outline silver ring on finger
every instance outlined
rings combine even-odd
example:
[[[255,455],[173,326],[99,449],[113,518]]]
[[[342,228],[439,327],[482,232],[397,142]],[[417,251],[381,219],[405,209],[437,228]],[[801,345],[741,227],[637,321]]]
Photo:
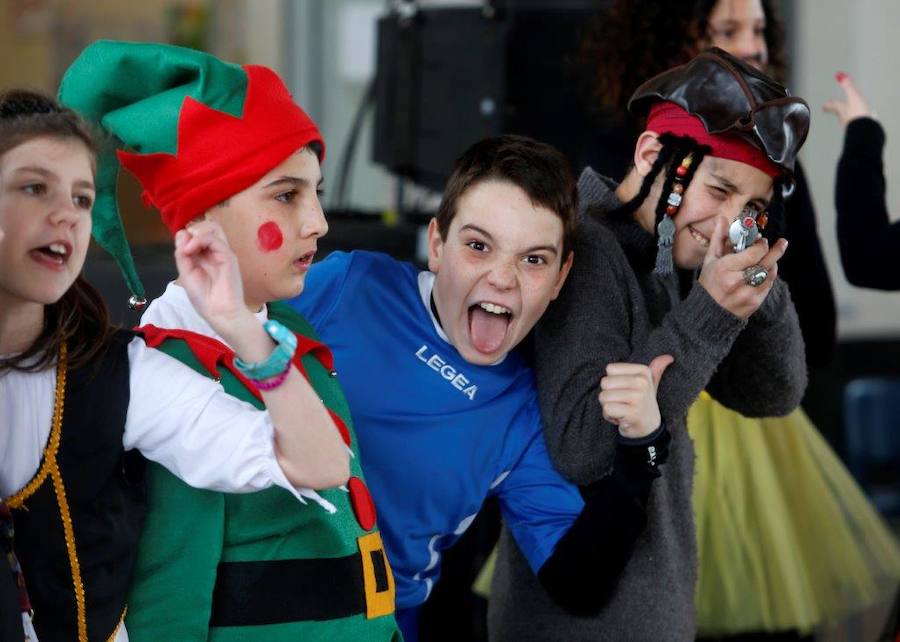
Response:
[[[769,273],[767,269],[760,265],[755,265],[745,269],[743,272],[743,277],[746,284],[752,287],[757,287],[764,283],[767,278]]]

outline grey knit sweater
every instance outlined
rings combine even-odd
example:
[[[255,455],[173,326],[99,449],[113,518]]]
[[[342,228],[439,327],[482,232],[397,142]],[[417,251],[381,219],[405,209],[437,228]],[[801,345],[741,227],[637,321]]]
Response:
[[[506,530],[502,535],[489,610],[489,629],[492,642],[558,641],[693,641],[695,633],[693,594],[698,566],[691,500],[694,452],[685,424],[687,409],[704,388],[725,405],[747,416],[785,415],[798,405],[806,385],[804,350],[796,315],[786,284],[777,280],[762,306],[745,322],[719,306],[689,273],[660,277],[654,273],[655,239],[628,216],[606,214],[620,205],[613,192],[615,183],[586,169],[578,183],[583,210],[575,246],[575,261],[565,288],[537,326],[535,336],[536,373],[548,446],[554,463],[566,477],[584,486],[610,473],[618,430],[603,420],[597,397],[599,381],[608,362],[648,362],[659,354],[671,354],[675,360],[662,377],[658,391],[661,414],[672,435],[669,459],[651,490],[647,525],[610,601],[596,617],[574,617],[555,605],[543,590]]]

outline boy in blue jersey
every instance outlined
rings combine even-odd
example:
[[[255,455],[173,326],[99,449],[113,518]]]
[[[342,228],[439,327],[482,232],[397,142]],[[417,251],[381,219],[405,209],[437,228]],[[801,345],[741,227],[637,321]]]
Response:
[[[564,608],[587,613],[603,605],[646,522],[645,509],[650,486],[667,454],[669,435],[661,423],[655,396],[656,385],[671,357],[661,355],[649,365],[611,364],[602,383],[604,414],[618,425],[620,436],[615,473],[590,488],[576,488],[554,470],[546,450],[532,371],[514,349],[526,336],[562,287],[573,261],[571,248],[577,205],[576,185],[566,159],[551,147],[523,137],[505,136],[476,143],[456,163],[437,216],[429,225],[429,272],[373,252],[335,253],[310,269],[303,297],[290,302],[308,318],[334,353],[336,366],[354,416],[366,475],[381,515],[386,548],[394,571],[399,621],[407,642],[416,641],[418,614],[439,575],[440,553],[464,532],[488,496],[497,496],[504,520],[543,586]]]

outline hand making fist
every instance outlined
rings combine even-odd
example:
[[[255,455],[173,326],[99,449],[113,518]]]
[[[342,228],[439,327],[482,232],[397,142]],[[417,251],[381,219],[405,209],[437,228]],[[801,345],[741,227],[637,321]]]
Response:
[[[606,375],[601,379],[598,399],[602,407],[604,419],[617,426],[621,435],[630,438],[639,438],[650,434],[661,425],[661,417],[656,396],[659,382],[665,370],[675,360],[669,355],[660,355],[653,359],[649,365],[629,363],[610,363],[606,369]]]
[[[242,281],[237,259],[227,241],[224,231],[218,223],[203,220],[177,232],[175,238],[175,259],[179,274],[179,282],[185,289],[194,307],[216,332],[227,339],[233,326],[244,321],[250,313],[244,301]]]

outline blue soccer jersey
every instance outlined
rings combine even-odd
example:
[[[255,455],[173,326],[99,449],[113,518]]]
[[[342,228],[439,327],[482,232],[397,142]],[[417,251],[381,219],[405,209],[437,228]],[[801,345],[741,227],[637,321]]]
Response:
[[[471,523],[486,497],[496,495],[504,519],[534,571],[540,569],[584,506],[579,491],[553,468],[545,447],[532,371],[513,353],[498,364],[484,367],[467,363],[449,343],[430,311],[430,298],[434,275],[377,253],[334,253],[310,269],[303,294],[289,303],[312,322],[323,341],[332,349],[339,378],[351,409],[366,479],[375,500],[382,534],[395,576],[398,608],[409,608],[424,603],[439,575],[441,551],[455,542]]]

